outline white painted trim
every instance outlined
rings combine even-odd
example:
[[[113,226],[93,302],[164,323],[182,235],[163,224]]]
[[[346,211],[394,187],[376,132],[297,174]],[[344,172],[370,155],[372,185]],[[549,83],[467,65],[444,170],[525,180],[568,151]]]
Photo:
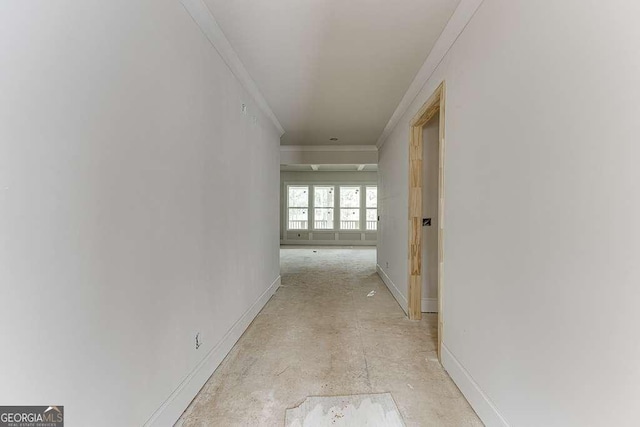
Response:
[[[378,139],[376,145],[379,148],[384,144],[387,138],[394,129],[420,92],[449,50],[470,21],[483,0],[462,0],[452,15],[428,56],[416,75]]]
[[[438,311],[438,299],[436,298],[422,298],[421,303],[421,312],[426,313],[437,313]]]
[[[304,145],[281,145],[280,148],[281,152],[326,152],[337,151],[341,152],[350,151],[365,151],[369,152],[372,151],[377,152],[378,148],[374,145],[310,145],[306,146]]]
[[[172,426],[177,421],[193,399],[223,360],[250,324],[282,283],[279,275],[266,290],[230,329],[214,348],[210,351],[169,397],[151,416],[144,426]]]
[[[357,241],[347,240],[281,240],[280,243],[282,245],[294,245],[317,246],[377,246],[377,241],[361,240]]]
[[[338,228],[328,229],[317,229],[313,228],[301,229],[292,229],[288,228],[289,218],[289,202],[288,195],[290,186],[309,186],[309,206],[305,209],[309,209],[308,221],[309,225],[313,224],[313,217],[315,206],[313,195],[316,186],[333,186],[335,190],[334,197],[334,212],[337,212],[337,219],[339,217],[341,209],[350,209],[340,207],[339,196],[340,187],[351,186],[359,186],[361,189],[361,205],[365,207],[360,207],[361,213],[360,222],[366,218],[366,204],[365,199],[366,191],[366,187],[377,187],[377,182],[367,182],[323,181],[316,182],[312,181],[286,181],[283,183],[284,187],[284,211],[281,215],[281,230],[285,231],[281,234],[281,244],[331,244],[318,242],[332,242],[331,240],[325,241],[313,241],[313,239],[303,240],[296,239],[288,240],[282,238],[289,232],[308,233],[312,236],[313,233],[354,233],[377,233],[377,230],[349,229],[342,229]],[[346,245],[358,245],[357,241],[341,241]],[[290,243],[302,241],[306,243]],[[366,220],[363,224],[366,228]]]
[[[404,311],[407,316],[408,314],[408,303],[406,298],[400,291],[393,281],[389,278],[380,265],[376,264],[376,270],[378,274],[396,300]]]
[[[475,381],[469,373],[451,352],[443,342],[442,347],[442,363],[444,367],[484,424],[488,427],[509,427],[509,424],[503,415],[498,410],[496,406]]]
[[[280,123],[255,83],[226,37],[209,9],[203,0],[180,0],[186,10],[225,62],[231,71],[242,85],[253,98],[263,112],[272,122],[281,135],[284,134],[284,130]]]

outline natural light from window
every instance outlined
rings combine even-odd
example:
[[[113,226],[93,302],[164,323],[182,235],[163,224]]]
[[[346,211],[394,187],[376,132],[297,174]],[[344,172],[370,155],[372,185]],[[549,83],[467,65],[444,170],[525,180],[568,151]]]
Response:
[[[291,230],[307,230],[308,228],[309,186],[290,186],[288,189],[288,228]]]
[[[314,229],[320,229],[318,230],[328,229],[330,230],[334,228],[334,186],[314,186]]]
[[[287,191],[286,221],[288,230],[349,231],[377,231],[377,187],[373,185],[334,185],[330,184],[308,185],[294,185],[286,185]]]
[[[360,229],[360,186],[340,186],[340,230],[356,230]]]
[[[366,230],[377,230],[377,187],[373,186],[366,186]]]

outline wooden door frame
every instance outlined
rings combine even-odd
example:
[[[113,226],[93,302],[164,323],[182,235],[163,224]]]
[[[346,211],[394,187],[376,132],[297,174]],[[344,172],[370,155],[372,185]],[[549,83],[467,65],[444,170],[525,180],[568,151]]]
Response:
[[[437,214],[438,252],[437,277],[438,299],[438,356],[440,360],[443,325],[442,280],[443,252],[443,218],[444,196],[445,98],[445,82],[443,81],[435,90],[426,102],[415,115],[410,123],[409,160],[409,273],[408,314],[410,319],[415,320],[421,319],[422,260],[422,211],[423,177],[423,127],[439,112],[439,126],[438,159],[439,166],[438,181],[438,210]]]

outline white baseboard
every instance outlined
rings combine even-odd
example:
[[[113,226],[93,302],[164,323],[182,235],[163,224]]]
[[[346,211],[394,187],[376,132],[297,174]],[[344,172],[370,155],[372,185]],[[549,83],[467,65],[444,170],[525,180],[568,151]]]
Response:
[[[376,266],[376,270],[383,281],[399,304],[405,312],[405,314],[408,314],[408,302],[406,298],[395,284],[384,271],[381,266],[377,264]],[[438,313],[438,298],[423,298],[421,301],[421,311],[425,313]]]
[[[509,423],[499,412],[495,405],[474,380],[466,369],[460,363],[443,342],[442,347],[442,364],[450,376],[482,421],[488,427],[509,427]]]
[[[211,350],[171,395],[149,419],[143,426],[173,426],[187,407],[232,348],[250,324],[280,285],[282,277],[278,276],[269,287],[242,316],[231,328],[215,347]]]
[[[378,274],[396,300],[407,315],[408,315],[408,305],[406,297],[402,294],[398,288],[394,283],[388,276],[384,271],[380,265],[376,264],[376,270]]]
[[[355,241],[337,240],[281,240],[280,243],[282,245],[295,245],[318,246],[376,246],[377,242],[375,241],[371,241],[359,240]]]
[[[421,312],[426,313],[437,313],[438,311],[438,299],[436,298],[422,298],[421,303]]]

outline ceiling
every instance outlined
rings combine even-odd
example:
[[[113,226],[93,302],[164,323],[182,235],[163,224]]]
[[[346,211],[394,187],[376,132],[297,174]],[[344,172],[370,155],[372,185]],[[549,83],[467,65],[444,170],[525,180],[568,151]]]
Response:
[[[360,165],[356,164],[335,164],[313,165],[294,164],[290,165],[284,164],[280,166],[280,171],[299,172],[312,172],[316,171],[325,172],[350,171],[364,171],[368,172],[377,171],[377,165],[375,164]]]
[[[285,130],[281,140],[282,145],[374,144],[421,66],[460,0],[403,0],[399,2],[387,0],[205,0],[219,25]],[[334,136],[339,141],[329,141]]]

